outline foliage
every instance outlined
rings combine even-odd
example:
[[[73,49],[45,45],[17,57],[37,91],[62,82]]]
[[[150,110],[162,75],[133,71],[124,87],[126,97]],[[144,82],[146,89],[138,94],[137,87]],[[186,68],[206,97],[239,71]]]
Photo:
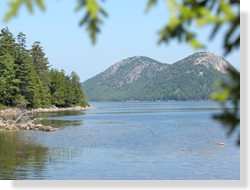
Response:
[[[94,45],[96,42],[97,35],[100,31],[100,27],[103,23],[103,18],[107,17],[108,15],[107,13],[104,9],[100,4],[101,3],[97,0],[78,0],[77,6],[76,7],[76,11],[81,11],[81,9],[84,13],[82,18],[79,23],[80,26],[86,25],[86,30],[89,34],[92,42]],[[9,3],[9,9],[4,18],[5,21],[9,21],[9,20],[17,15],[19,10],[22,5],[25,5],[31,14],[34,10],[34,6],[37,5],[43,12],[45,9],[45,5],[43,1],[44,0],[10,0]]]
[[[199,27],[209,26],[213,26],[210,36],[211,41],[217,35],[219,31],[223,32],[224,39],[222,43],[225,55],[230,53],[240,47],[240,0],[168,0],[168,9],[169,7],[170,18],[167,23],[159,32],[159,43],[166,43],[175,38],[181,42],[185,42],[196,48],[204,48],[205,44],[198,40],[197,33],[193,27],[189,27],[195,25]],[[103,8],[98,4],[98,0],[79,0],[77,10],[83,9],[85,12],[84,16],[79,25],[86,25],[93,44],[96,42],[96,36],[100,31],[100,26],[102,22],[101,16],[107,17],[107,14]],[[34,1],[30,0],[10,0],[10,10],[5,14],[5,21],[16,15],[21,4],[26,4],[30,12],[33,12],[32,3],[36,2],[39,7],[44,11],[45,7],[42,0],[38,0]],[[157,0],[148,0],[146,11],[147,12],[159,1]],[[231,76],[232,79],[236,78],[237,85],[240,86],[240,74],[239,72]],[[230,125],[231,116],[229,115],[223,119],[216,117],[222,121],[228,120],[229,126],[231,129],[235,124]],[[240,93],[235,90],[230,90],[231,96],[240,98],[240,97],[236,95]],[[228,89],[233,88],[233,86],[227,85],[221,85]],[[233,116],[237,117],[238,113]],[[222,92],[221,96],[224,96]]]
[[[220,102],[223,108],[223,113],[214,116],[214,118],[219,120],[224,123],[226,127],[229,127],[228,135],[230,135],[235,131],[236,131],[240,123],[240,117],[239,113],[240,109],[239,107],[240,103],[240,76],[238,71],[233,68],[228,68],[228,72],[230,73],[231,79],[231,81],[218,83],[218,86],[222,87],[220,92],[211,94],[212,99],[216,100]],[[228,100],[230,101],[230,105],[234,106],[233,107],[233,108],[229,107],[228,104]],[[240,138],[238,138],[238,142],[237,140],[238,145],[240,145]]]
[[[220,29],[223,33],[224,38],[222,42],[225,55],[229,54],[240,46],[240,0],[202,0],[198,1],[184,0],[180,1],[176,0],[168,0],[170,16],[169,20],[165,27],[159,32],[160,36],[159,43],[165,42],[168,43],[171,39],[176,38],[181,42],[186,42],[196,48],[203,48],[204,44],[198,41],[196,32],[191,30],[191,26],[195,23],[201,27],[212,25],[213,27],[210,36],[211,41],[218,33]],[[225,124],[225,127],[229,128],[229,135],[238,128],[240,123],[239,109],[240,95],[240,73],[234,70],[229,68],[229,73],[233,83],[221,83],[222,92],[212,95],[212,99],[219,101],[224,109],[223,113],[214,116],[214,118]],[[234,108],[232,113],[225,103],[225,99],[232,98]],[[148,5],[148,9],[158,1],[156,0],[149,0]],[[240,145],[240,136],[237,142]],[[226,26],[226,29],[221,29]]]
[[[17,171],[21,168],[33,168],[29,171],[35,174],[33,175],[39,175],[45,168],[45,164],[42,164],[46,162],[46,157],[48,154],[48,148],[42,146],[35,143],[24,141],[22,136],[14,133],[0,133],[0,166],[1,170],[0,175],[0,180],[27,179],[28,172],[21,172],[21,175],[17,175]]]
[[[206,63],[216,62],[217,63],[222,62],[225,66],[229,65],[226,61],[210,53],[204,52],[200,53],[196,53],[173,64],[164,64],[150,58],[141,56],[128,58],[119,62],[123,64],[119,65],[115,64],[105,71],[83,83],[85,91],[90,100],[95,101],[169,101],[202,100],[209,100],[211,92],[216,91],[214,84],[216,80],[224,81],[225,82],[229,80],[229,76],[213,68],[208,68],[202,64],[196,65],[192,65],[199,59],[205,60],[207,55]]]
[[[196,32],[190,27],[195,24],[202,27],[206,25],[213,25],[213,29],[210,36],[211,38],[215,37],[220,28],[224,25],[228,25],[228,28],[225,32],[223,44],[226,53],[228,53],[235,48],[239,47],[240,39],[239,32],[240,14],[239,10],[240,0],[206,0],[196,1],[184,0],[180,1],[176,0],[167,0],[170,16],[170,18],[167,23],[159,32],[159,42],[169,42],[170,39],[176,38],[180,41],[184,41],[196,48],[203,48],[205,44],[198,41]],[[97,34],[100,32],[100,27],[103,22],[102,17],[107,17],[107,13],[101,5],[101,3],[97,0],[78,0],[76,11],[84,10],[84,15],[80,22],[80,26],[86,25],[86,29],[88,32],[93,43],[95,43]],[[4,20],[7,21],[18,14],[18,11],[22,4],[26,5],[29,11],[33,13],[35,3],[41,10],[45,10],[45,6],[43,0],[9,0],[9,10],[6,14]],[[159,1],[157,0],[148,0],[146,11],[147,12]]]
[[[34,8],[33,9],[34,4],[38,5],[38,6],[41,10],[45,10],[45,6],[43,0],[10,0],[9,3],[9,7],[10,7],[9,11],[5,14],[4,20],[6,21],[10,20],[10,19],[18,14],[19,9],[23,4],[26,5],[26,6],[31,13],[33,12]]]
[[[67,77],[64,72],[60,72],[53,69],[49,70],[48,60],[45,56],[45,54],[39,42],[35,42],[30,51],[26,47],[26,35],[22,33],[17,34],[17,39],[15,39],[7,27],[1,30],[0,37],[0,107],[9,106],[23,108],[40,108],[50,107],[52,104],[60,107],[81,106],[85,106],[89,105],[81,88],[78,75],[74,73]]]
[[[224,35],[223,45],[225,52],[225,54],[229,53],[233,49],[239,47],[240,37],[239,32],[240,15],[240,11],[239,7],[240,1],[234,0],[207,0],[195,1],[185,0],[181,1],[173,0],[168,0],[168,6],[170,14],[170,18],[168,22],[164,28],[160,30],[159,34],[160,36],[159,42],[169,42],[170,39],[177,38],[180,42],[185,41],[186,42],[195,48],[203,48],[205,45],[197,39],[197,32],[189,26],[194,26],[194,24],[199,27],[203,27],[207,25],[213,25],[213,28],[210,37],[212,39],[216,36],[217,32],[221,29],[223,25],[229,26],[225,31]],[[148,2],[148,7],[150,7],[158,1],[156,0]]]
[[[86,30],[87,30],[89,34],[93,44],[97,43],[96,42],[96,36],[100,31],[100,26],[103,22],[102,17],[107,17],[107,12],[102,8],[98,2],[98,0],[78,0],[78,4],[76,10],[78,11],[82,9],[85,10],[85,13],[79,24],[81,25],[79,26],[86,25]]]

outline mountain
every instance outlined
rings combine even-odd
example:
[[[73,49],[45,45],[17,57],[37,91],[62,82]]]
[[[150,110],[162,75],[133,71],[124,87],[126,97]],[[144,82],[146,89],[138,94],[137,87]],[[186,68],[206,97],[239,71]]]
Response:
[[[120,61],[101,73],[83,83],[82,85],[87,96],[90,101],[149,101],[188,100],[209,100],[211,92],[217,90],[214,85],[217,80],[222,81],[229,80],[227,73],[227,68],[230,64],[226,60],[221,57],[209,52],[200,52],[189,56],[179,61],[172,64],[166,64],[144,56],[135,56]]]

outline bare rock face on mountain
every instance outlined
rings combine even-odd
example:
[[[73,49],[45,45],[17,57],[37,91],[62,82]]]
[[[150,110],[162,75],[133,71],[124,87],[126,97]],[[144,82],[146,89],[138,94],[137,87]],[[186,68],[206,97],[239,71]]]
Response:
[[[155,76],[158,72],[163,70],[167,68],[168,65],[160,63],[160,62],[154,60],[147,57],[141,56],[134,56],[136,57],[131,57],[118,62],[112,66],[102,73],[101,73],[103,80],[111,80],[115,79],[114,83],[119,86],[123,86],[125,84],[130,84],[141,78],[144,73],[148,79],[149,79]]]
[[[162,101],[173,100],[208,100],[212,91],[216,90],[214,83],[219,80],[222,81],[228,80],[227,71],[229,64],[225,59],[212,53],[206,52],[199,52],[172,64],[159,63],[160,62],[144,56],[136,56],[125,59],[118,62],[103,72],[83,83],[83,87],[90,101],[154,101],[158,100]]]
[[[225,59],[212,53],[206,52],[208,53],[202,53],[200,57],[196,58],[193,64],[195,65],[199,65],[199,64],[203,65],[208,68],[212,68],[219,71],[219,72],[223,73],[227,73],[227,70],[228,64]]]

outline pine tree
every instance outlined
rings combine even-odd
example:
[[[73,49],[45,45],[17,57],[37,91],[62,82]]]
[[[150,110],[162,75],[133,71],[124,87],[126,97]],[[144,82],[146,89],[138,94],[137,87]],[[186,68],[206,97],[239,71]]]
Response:
[[[17,96],[16,98],[17,93],[18,95],[19,90],[18,85],[20,81],[19,80],[15,78],[15,73],[13,67],[14,60],[13,60],[12,56],[8,54],[3,55],[2,56],[0,52],[0,104],[8,106],[12,106],[15,104]]]
[[[51,103],[56,106],[61,107],[65,107],[66,105],[67,90],[68,82],[66,78],[65,74],[63,70],[59,71],[55,69],[52,69],[50,73],[51,81],[50,89],[51,95]]]
[[[48,60],[45,56],[44,50],[43,49],[40,44],[41,43],[37,41],[35,42],[34,42],[30,51],[30,54],[32,58],[34,67],[36,72],[37,72],[44,85],[49,86],[50,82],[49,71],[49,64]]]
[[[42,47],[41,48],[40,42],[34,42],[32,46],[31,50],[27,50],[26,41],[26,35],[21,32],[17,35],[17,39],[14,38],[12,33],[7,28],[1,29],[0,38],[0,106],[12,106],[26,108],[36,108],[41,107],[43,108],[51,106],[51,104],[61,107],[66,107],[78,105],[88,105],[86,98],[81,89],[79,78],[74,71],[70,76],[66,76],[63,70],[59,71],[55,69],[49,70],[49,64]]]
[[[40,44],[41,43],[37,41],[35,42],[34,42],[30,51],[29,50],[32,59],[34,68],[40,79],[42,83],[43,84],[38,84],[43,86],[42,87],[43,91],[40,92],[40,96],[44,98],[42,98],[42,103],[41,107],[48,107],[51,103],[51,99],[50,86],[51,80],[49,70],[49,64],[48,60],[45,56],[45,53],[43,49]]]
[[[20,81],[15,77],[14,66],[14,59],[11,53],[15,51],[14,44],[15,41],[12,34],[9,32],[8,28],[6,28],[1,30],[0,37],[0,104],[7,106],[13,106],[15,103],[18,96],[19,90],[18,86]]]
[[[71,87],[72,88],[70,92],[69,92],[71,101],[72,101],[70,105],[75,105],[88,106],[87,100],[86,97],[81,88],[81,85],[79,76],[74,72],[72,72],[70,76],[70,80],[69,83]]]

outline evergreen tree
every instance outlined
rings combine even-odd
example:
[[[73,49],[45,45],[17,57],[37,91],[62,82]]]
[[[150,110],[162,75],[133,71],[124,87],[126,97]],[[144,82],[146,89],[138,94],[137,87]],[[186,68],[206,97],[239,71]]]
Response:
[[[16,47],[15,47],[16,45],[15,40],[12,33],[9,31],[7,27],[2,29],[1,28],[0,39],[1,39],[0,42],[0,50],[2,54],[6,54],[8,53],[13,56],[15,53]]]
[[[34,67],[36,72],[37,72],[44,85],[49,86],[50,82],[49,73],[49,64],[48,60],[45,56],[44,50],[43,49],[40,44],[41,43],[37,41],[35,42],[34,42],[30,51],[30,54],[32,58]]]
[[[43,91],[43,86],[39,77],[35,70],[33,65],[33,61],[30,56],[28,52],[24,51],[21,50],[23,49],[18,49],[17,53],[15,57],[15,64],[16,78],[20,80],[19,89],[20,87],[20,94],[24,97],[25,101],[26,99],[27,107],[42,107],[46,106],[50,104],[49,99]],[[41,96],[46,99],[42,100],[44,101],[45,105],[40,104],[37,97]]]
[[[9,32],[8,28],[6,28],[1,30],[0,37],[0,105],[12,106],[15,104],[17,96],[19,92],[18,83],[19,85],[19,80],[15,78],[14,65],[14,60],[10,52],[14,52],[14,40],[13,35]]]
[[[26,35],[24,33],[20,32],[17,36],[17,42],[19,47],[22,51],[26,51]]]
[[[14,60],[13,59],[9,54],[1,55],[1,52],[0,55],[0,104],[8,106],[12,106],[14,105],[16,100],[16,96],[19,92],[18,83],[19,85],[19,80],[15,78],[15,73],[13,67]]]
[[[59,71],[55,69],[49,70],[49,64],[42,47],[41,48],[40,42],[34,42],[32,46],[31,50],[27,50],[26,41],[26,35],[21,32],[17,35],[17,39],[14,38],[12,33],[7,28],[1,29],[0,38],[0,106],[15,106],[25,108],[29,108],[48,107],[52,104],[60,107],[64,107],[80,105],[88,105],[86,98],[82,91],[79,78],[74,71],[70,76],[66,76],[63,70]]]
[[[45,53],[43,49],[40,44],[41,43],[37,41],[35,42],[34,42],[30,51],[29,50],[32,59],[34,68],[40,79],[42,83],[43,84],[38,84],[43,86],[42,87],[43,91],[40,92],[40,96],[42,96],[42,106],[40,107],[48,107],[51,103],[51,95],[49,87],[50,87],[51,80],[49,70],[49,64],[48,60],[45,56]]]
[[[66,78],[65,74],[63,70],[59,71],[55,69],[52,69],[50,73],[51,81],[50,89],[51,95],[51,103],[56,106],[63,107],[67,106],[66,105],[66,93],[67,95],[66,91],[68,82]]]
[[[87,100],[86,97],[81,88],[81,85],[79,76],[74,72],[72,72],[70,76],[70,79],[69,84],[71,88],[71,91],[68,93],[70,94],[69,98],[71,101],[70,105],[75,105],[88,106]]]

